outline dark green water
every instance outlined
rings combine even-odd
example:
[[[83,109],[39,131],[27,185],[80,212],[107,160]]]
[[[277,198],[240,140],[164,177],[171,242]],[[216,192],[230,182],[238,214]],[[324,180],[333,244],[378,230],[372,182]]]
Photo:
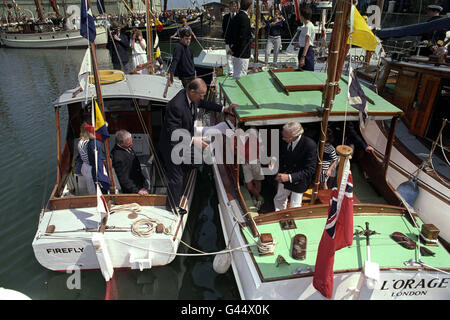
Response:
[[[35,259],[31,244],[35,235],[40,211],[44,207],[54,185],[56,177],[56,134],[54,111],[51,103],[64,91],[77,86],[77,76],[85,50],[72,49],[32,50],[0,48],[0,204],[0,287],[19,291],[34,299],[103,299],[105,295],[105,283],[100,271],[81,272],[81,289],[68,289],[66,283],[71,274],[50,271],[42,267]],[[115,271],[117,299],[239,299],[239,294],[231,269],[225,274],[216,274],[212,268],[213,256],[198,257],[178,257],[170,265],[142,271]],[[217,198],[211,170],[206,168],[199,173],[193,206],[183,238],[186,243],[205,252],[220,251],[225,247],[217,209]],[[111,69],[109,53],[106,49],[97,49],[100,69]],[[173,49],[173,43],[160,45],[163,52]],[[178,252],[194,253],[181,244]],[[66,114],[62,113],[62,132],[65,132]]]

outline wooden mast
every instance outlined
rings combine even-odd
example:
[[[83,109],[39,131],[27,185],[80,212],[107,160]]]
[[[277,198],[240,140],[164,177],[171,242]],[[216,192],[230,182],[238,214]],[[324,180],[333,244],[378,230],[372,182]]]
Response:
[[[327,81],[324,93],[325,99],[323,117],[320,134],[319,151],[319,162],[316,168],[315,178],[311,201],[311,205],[316,201],[318,194],[324,149],[329,116],[335,96],[338,94],[338,82],[342,69],[342,67],[345,55],[343,51],[346,44],[346,34],[348,38],[348,27],[346,24],[352,5],[350,1],[342,0],[337,1],[336,8],[335,24],[332,33],[329,50],[328,59],[329,62],[327,70]]]
[[[59,10],[57,5],[56,0],[49,0],[50,4],[52,7],[58,18],[59,16],[60,18],[60,15]]]
[[[259,33],[259,25],[260,13],[260,9],[259,0],[256,0],[256,4],[255,13],[256,17],[255,18],[255,37],[254,56],[254,62],[257,63],[258,61],[258,51]]]
[[[152,5],[151,0],[145,0],[146,7],[147,25],[146,29],[147,31],[147,48],[148,46],[147,55],[147,59],[149,64],[148,69],[149,67],[149,74],[153,74],[154,73],[153,66],[153,51],[152,30],[152,20],[151,16],[150,11]]]
[[[40,0],[34,0],[38,14],[39,18],[43,23],[45,20],[42,9],[40,2]]]
[[[100,80],[98,72],[98,66],[96,56],[96,50],[95,41],[92,41],[90,46],[91,58],[93,66],[94,79],[97,97],[97,101],[101,111],[104,120],[106,121],[106,119],[104,111],[103,100],[101,89]],[[109,140],[105,138],[105,149],[106,157],[107,161],[108,173],[111,183],[110,191],[113,195],[115,192],[115,183],[112,168],[112,163],[110,155]],[[90,7],[90,0],[87,0],[87,2]],[[92,108],[95,108],[95,105],[92,105]]]

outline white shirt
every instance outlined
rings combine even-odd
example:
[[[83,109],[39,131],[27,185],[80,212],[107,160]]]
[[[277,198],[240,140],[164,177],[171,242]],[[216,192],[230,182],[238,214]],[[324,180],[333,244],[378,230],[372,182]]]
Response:
[[[312,22],[310,20],[309,22],[302,26],[301,28],[301,32],[299,37],[299,41],[298,43],[300,47],[305,47],[306,37],[308,34],[310,41],[310,46],[314,46],[314,42],[315,36],[314,26]]]
[[[293,141],[288,144],[288,151],[291,146],[291,152],[293,151],[300,140],[301,138],[301,134],[297,139]],[[291,173],[290,175],[289,173],[289,182],[293,183],[292,182]]]

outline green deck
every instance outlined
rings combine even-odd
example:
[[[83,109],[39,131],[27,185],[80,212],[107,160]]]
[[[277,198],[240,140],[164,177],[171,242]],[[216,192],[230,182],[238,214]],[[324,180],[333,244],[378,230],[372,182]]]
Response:
[[[313,218],[309,219],[295,220],[297,228],[289,230],[281,230],[279,223],[257,225],[260,233],[271,233],[273,238],[277,243],[275,248],[274,255],[264,256],[259,256],[256,245],[251,247],[254,256],[264,280],[286,277],[290,276],[298,267],[314,269],[318,247],[325,225],[326,218]],[[405,262],[411,259],[417,259],[415,250],[407,250],[390,238],[390,234],[394,232],[401,232],[416,241],[417,233],[415,229],[403,216],[369,216],[354,216],[354,228],[357,232],[362,230],[359,226],[365,228],[365,222],[369,222],[369,228],[379,233],[370,237],[371,261],[379,264],[380,268],[389,267],[405,268]],[[335,272],[339,270],[362,269],[366,258],[366,240],[364,236],[354,236],[352,246],[338,250],[335,255],[334,268]],[[443,246],[439,245],[438,247],[427,246],[436,256],[421,256],[424,263],[437,268],[450,268],[450,256]],[[307,238],[307,248],[306,259],[302,261],[292,259],[292,247],[293,237],[299,233],[305,234]],[[248,243],[255,243],[258,239],[253,237],[248,228],[243,232]],[[283,263],[277,267],[276,261],[279,254],[291,265]]]
[[[315,113],[318,107],[321,107],[322,97],[322,91],[298,91],[287,94],[279,84],[272,77],[269,72],[261,72],[250,74],[237,80],[224,77],[219,77],[219,81],[224,94],[230,103],[234,103],[239,105],[235,109],[240,119],[244,121],[246,117],[288,117],[295,113],[297,117],[304,113]],[[316,84],[325,84],[327,75],[325,73],[304,71],[302,72],[293,72],[275,73],[284,85]],[[362,88],[369,99],[368,103],[369,115],[392,115],[401,114],[402,111],[366,87]],[[341,80],[339,85],[341,89],[340,94],[335,97],[332,111],[332,115],[338,113],[342,114],[347,108],[349,112],[358,112],[347,103],[347,93],[348,87],[346,81]]]

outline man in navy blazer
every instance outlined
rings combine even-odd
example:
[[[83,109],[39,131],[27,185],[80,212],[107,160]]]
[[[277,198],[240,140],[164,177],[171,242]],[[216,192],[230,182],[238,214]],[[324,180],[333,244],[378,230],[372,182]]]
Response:
[[[233,19],[231,25],[231,41],[229,53],[233,56],[233,78],[238,78],[247,74],[247,72],[251,51],[250,43],[252,38],[251,25],[249,16],[252,6],[252,0],[241,0],[240,10]]]
[[[290,208],[302,206],[302,198],[303,194],[309,187],[313,180],[317,161],[317,150],[316,143],[310,138],[304,135],[304,130],[299,122],[289,122],[284,125],[282,133],[282,141],[280,145],[279,168],[279,172],[275,178],[278,183],[277,193],[274,198],[275,211],[286,209],[288,197],[290,197]]]
[[[168,205],[178,207],[183,193],[183,176],[184,172],[195,167],[190,163],[186,163],[176,164],[172,158],[172,151],[174,147],[181,142],[182,138],[172,141],[172,137],[176,137],[176,134],[182,132],[190,137],[192,145],[200,146],[203,148],[209,145],[199,137],[194,137],[194,122],[197,117],[197,109],[201,108],[217,112],[233,113],[234,104],[226,107],[215,103],[204,101],[204,97],[207,92],[207,87],[204,81],[200,78],[195,78],[167,104],[164,121],[160,136],[159,145],[159,149],[166,168],[166,174],[168,182]],[[176,152],[176,156],[183,156]],[[179,213],[185,213],[181,209]]]
[[[130,42],[127,35],[125,33],[121,33],[121,27],[116,23],[114,23],[111,28],[112,32],[111,31],[112,39],[109,36],[108,39],[107,48],[109,49],[114,70],[121,70],[125,72],[129,72],[129,66],[128,64],[129,60],[128,49],[130,46]]]

